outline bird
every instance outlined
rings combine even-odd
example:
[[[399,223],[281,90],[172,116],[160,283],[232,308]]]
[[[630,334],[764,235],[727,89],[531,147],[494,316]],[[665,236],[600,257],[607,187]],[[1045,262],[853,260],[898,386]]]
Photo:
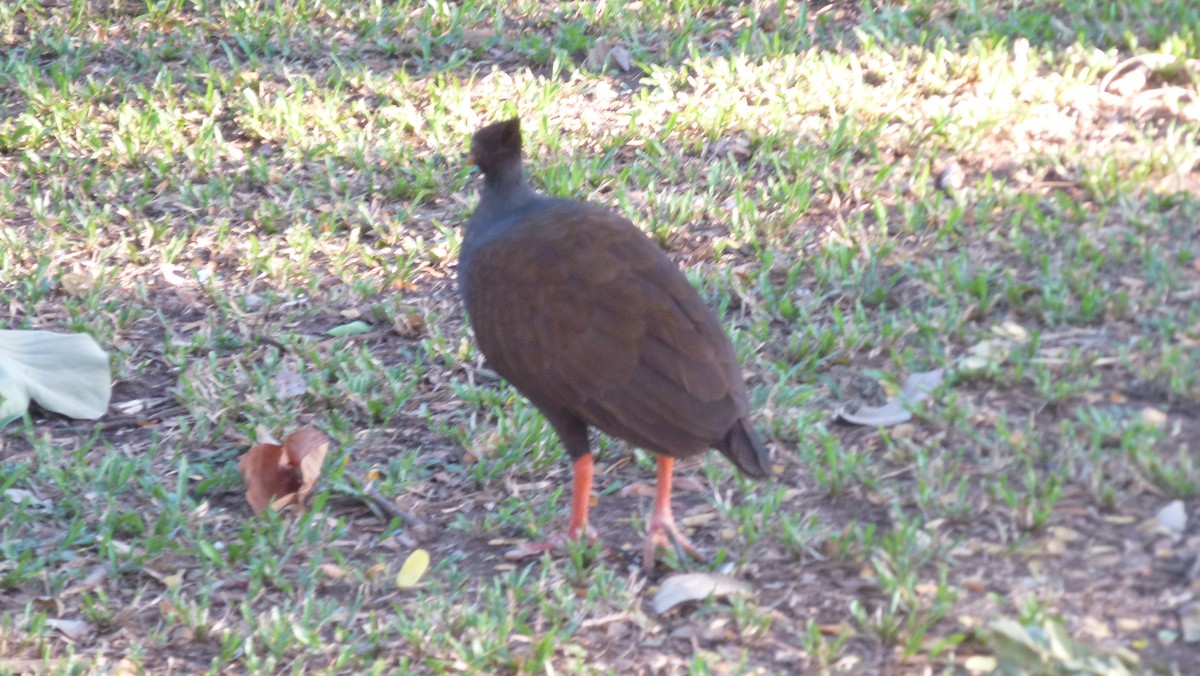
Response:
[[[573,488],[566,540],[597,539],[588,522],[594,463],[589,441],[590,427],[657,454],[655,499],[642,551],[642,567],[653,569],[659,549],[672,545],[679,556],[700,554],[677,527],[670,505],[674,460],[694,456],[714,447],[746,475],[760,479],[771,476],[769,453],[752,426],[746,383],[732,345],[717,317],[662,248],[628,219],[605,206],[540,194],[531,186],[524,173],[519,116],[478,128],[472,137],[468,161],[484,174],[479,199],[462,235],[457,270],[458,286],[477,345],[488,365],[540,411],[572,460]],[[546,551],[566,545],[561,537],[535,546]]]

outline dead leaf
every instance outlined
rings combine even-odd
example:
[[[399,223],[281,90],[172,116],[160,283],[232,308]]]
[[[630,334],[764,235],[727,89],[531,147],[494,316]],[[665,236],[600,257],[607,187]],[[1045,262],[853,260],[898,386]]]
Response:
[[[622,45],[616,45],[610,50],[609,55],[617,66],[623,71],[629,71],[632,65],[631,56],[627,48]]]
[[[1011,321],[1005,321],[991,329],[992,333],[998,336],[1019,344],[1022,344],[1028,341],[1030,337],[1028,331],[1021,325]]]
[[[329,449],[329,437],[315,428],[307,427],[294,432],[285,439],[284,445],[291,463],[300,469],[301,485],[294,500],[301,505],[312,490],[320,476],[322,466]]]
[[[301,396],[307,392],[307,385],[304,379],[298,373],[286,368],[275,374],[272,380],[276,395],[281,399],[287,399]]]
[[[239,467],[247,487],[246,498],[255,514],[259,514],[269,506],[274,496],[295,494],[301,484],[297,468],[291,466],[281,445],[269,444],[258,444],[250,449],[239,461]]]
[[[76,620],[54,619],[52,618],[45,620],[45,625],[61,632],[69,639],[74,640],[79,640],[87,636],[91,631],[91,626],[86,621],[80,620]]]
[[[1140,619],[1120,617],[1122,618],[1116,618],[1115,623],[1118,630],[1124,633],[1129,633],[1140,632],[1144,625]]]
[[[990,622],[986,629],[987,639],[993,650],[1001,673],[1071,673],[1104,674],[1108,676],[1129,676],[1137,666],[1137,656],[1123,653],[1108,654],[1072,638],[1061,623],[1051,618],[1039,623],[1023,624],[1010,618],[998,618]]]
[[[247,88],[251,88],[257,90],[261,77],[258,71],[245,69],[241,69],[235,74],[233,82],[234,86],[240,89]]]
[[[1108,88],[1112,93],[1124,98],[1129,98],[1145,89],[1148,80],[1146,72],[1140,69],[1133,70],[1111,82]]]
[[[109,357],[90,335],[82,333],[60,333],[38,330],[0,330],[0,419],[9,419],[24,414],[32,400],[48,410],[78,419],[97,419],[104,415],[108,408],[112,390]]]
[[[952,193],[961,189],[965,183],[966,175],[965,169],[959,162],[951,160],[935,175],[933,183],[936,188],[941,191]]]
[[[757,24],[759,28],[765,32],[772,32],[778,27],[784,5],[786,4],[786,0],[773,0],[765,5],[759,13],[757,19]]]
[[[468,28],[463,30],[462,35],[462,40],[463,44],[469,47],[474,48],[484,47],[498,36],[497,31],[492,28]]]
[[[10,488],[3,492],[4,496],[17,506],[27,502],[30,508],[37,511],[49,511],[53,509],[53,502],[37,498],[32,492],[24,489]]]
[[[255,429],[255,441],[259,444],[268,444],[283,445],[275,436],[271,429],[262,424],[258,424]]]
[[[1167,415],[1159,409],[1152,407],[1144,407],[1141,412],[1142,421],[1151,427],[1158,428],[1165,426],[1168,420]]]
[[[1030,338],[1028,331],[1022,326],[1012,321],[1006,321],[991,328],[991,332],[997,338],[986,339],[971,347],[966,354],[957,361],[956,365],[960,370],[968,372],[976,372],[991,367],[998,366],[1007,361],[1014,347],[1028,342]],[[1042,357],[1050,356],[1044,351]]]
[[[603,71],[607,69],[610,57],[615,65],[623,71],[628,71],[632,65],[629,50],[624,46],[611,44],[606,38],[602,37],[596,40],[585,59],[584,66],[590,70]]]
[[[1060,541],[1067,543],[1076,542],[1084,538],[1079,532],[1069,528],[1060,526],[1052,526],[1049,530],[1051,536]]]
[[[623,498],[640,497],[653,497],[656,492],[655,486],[647,482],[634,482],[623,487],[618,491],[618,495]]]
[[[548,550],[544,543],[532,542],[525,542],[519,544],[503,553],[502,558],[507,561],[518,561],[526,559],[539,557],[545,554]]]
[[[737,133],[730,136],[723,137],[705,147],[705,154],[716,157],[722,158],[732,155],[734,159],[740,162],[748,160],[752,154],[751,138],[745,133]]]
[[[1187,524],[1187,514],[1182,500],[1174,500],[1159,510],[1156,516],[1156,524],[1161,532],[1176,535],[1184,532]]]
[[[936,369],[932,371],[910,374],[899,393],[881,406],[862,406],[851,412],[844,405],[835,412],[834,417],[854,424],[881,427],[887,427],[906,422],[912,418],[911,408],[924,399],[941,384],[944,378],[944,369]]]
[[[1181,607],[1179,611],[1183,638],[1186,643],[1195,643],[1200,642],[1200,602],[1190,602]]]
[[[144,398],[134,399],[122,402],[110,403],[113,410],[123,415],[132,416],[160,406],[172,400],[170,397],[150,397]]]
[[[43,610],[55,612],[60,612],[60,602],[57,596],[51,596],[45,595],[43,596],[37,596],[32,599],[32,603],[34,607]]]
[[[95,283],[95,279],[89,275],[82,273],[67,273],[61,276],[61,284],[63,289],[67,294],[77,298],[84,296],[94,288]]]
[[[597,39],[589,51],[584,61],[584,67],[593,70],[601,69],[604,65],[611,48],[607,39],[603,37]]]
[[[330,442],[325,433],[307,426],[285,437],[283,445],[260,443],[249,450],[238,463],[247,487],[246,499],[256,514],[260,514],[268,505],[277,510],[289,504],[302,504],[317,480]]]
[[[345,570],[335,564],[326,563],[319,566],[319,568],[323,574],[332,579],[341,579],[345,578],[347,574]]]
[[[101,564],[93,567],[87,576],[82,580],[68,588],[59,594],[59,598],[62,599],[93,589],[98,586],[106,580],[108,576],[108,571],[105,565]]]
[[[714,511],[705,511],[700,513],[687,515],[679,519],[680,525],[694,528],[714,521],[718,518],[718,514]]]
[[[419,312],[413,311],[397,319],[394,325],[395,332],[403,338],[414,339],[424,335],[427,327],[425,317]]]
[[[687,573],[671,576],[662,583],[653,600],[654,611],[661,615],[682,603],[737,594],[748,594],[751,590],[750,586],[746,583],[727,576],[707,573]]]

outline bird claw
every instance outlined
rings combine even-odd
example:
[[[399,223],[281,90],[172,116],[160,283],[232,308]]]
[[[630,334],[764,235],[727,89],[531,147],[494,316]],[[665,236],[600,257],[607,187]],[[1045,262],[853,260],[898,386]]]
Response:
[[[703,558],[698,550],[678,529],[674,521],[652,519],[649,525],[643,551],[643,568],[648,571],[653,569],[656,561],[656,555],[659,548],[665,548],[668,543],[672,546],[678,559],[682,561],[686,555],[699,559]]]
[[[571,545],[581,539],[580,532],[568,535],[558,534],[547,540],[523,543],[507,551],[503,555],[504,560],[515,561],[537,557],[545,553],[562,552],[569,552]],[[588,544],[597,542],[599,538],[595,530],[588,524],[585,531]]]
[[[553,541],[533,542],[523,543],[505,552],[501,557],[508,561],[517,561],[540,556],[545,553],[561,550],[565,540],[561,544],[557,544]]]

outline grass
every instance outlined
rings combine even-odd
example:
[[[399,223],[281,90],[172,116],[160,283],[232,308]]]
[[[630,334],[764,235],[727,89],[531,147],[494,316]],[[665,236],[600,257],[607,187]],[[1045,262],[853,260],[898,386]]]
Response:
[[[1001,616],[1033,628],[1052,621],[1101,655],[1128,654],[1146,671],[1191,674],[1200,667],[1180,619],[1191,597],[1195,526],[1170,534],[1145,525],[1172,499],[1196,513],[1200,412],[1200,247],[1198,243],[1200,12],[1189,2],[728,3],[711,0],[623,3],[323,2],[190,1],[71,3],[20,0],[0,6],[0,275],[6,328],[88,332],[113,355],[114,408],[96,424],[35,412],[5,428],[0,452],[0,672],[635,673],[979,672],[1012,656],[988,627]],[[550,429],[528,403],[488,373],[467,329],[454,284],[455,258],[476,189],[462,159],[470,133],[482,123],[521,113],[532,177],[545,192],[606,203],[634,220],[666,248],[725,322],[748,376],[757,425],[774,450],[777,480],[751,484],[716,456],[680,467],[699,489],[678,492],[676,512],[710,561],[673,563],[690,570],[722,570],[752,584],[751,597],[690,604],[659,618],[649,602],[664,576],[635,566],[649,500],[621,489],[652,478],[652,458],[612,440],[598,439],[596,527],[611,550],[511,564],[500,556],[514,542],[564,528],[569,466]],[[302,516],[251,517],[235,461],[256,440],[313,423],[335,441],[311,509]],[[838,424],[829,415],[844,403],[878,403],[909,374],[944,367],[949,377],[908,423],[881,430]],[[419,591],[396,590],[393,577],[414,547],[428,548],[435,564]],[[430,524],[417,530],[352,498],[359,482]],[[586,58],[599,37],[629,49],[631,71]],[[373,326],[365,336],[332,337],[326,331],[358,319]]]

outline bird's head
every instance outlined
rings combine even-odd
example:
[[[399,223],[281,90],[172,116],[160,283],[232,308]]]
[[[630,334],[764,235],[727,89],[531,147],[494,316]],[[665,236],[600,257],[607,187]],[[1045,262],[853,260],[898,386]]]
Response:
[[[480,129],[473,135],[468,161],[477,166],[485,174],[501,172],[515,166],[519,167],[521,159],[521,138],[519,118],[515,117],[505,121],[491,124]]]

